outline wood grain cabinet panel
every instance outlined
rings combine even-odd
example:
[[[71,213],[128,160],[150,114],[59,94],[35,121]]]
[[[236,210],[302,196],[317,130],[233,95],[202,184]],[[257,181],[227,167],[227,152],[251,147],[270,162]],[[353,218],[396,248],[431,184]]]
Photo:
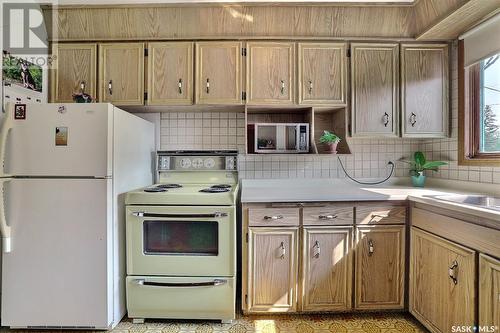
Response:
[[[148,53],[149,57],[148,62],[148,105],[189,105],[193,103],[193,66],[194,62],[193,53],[193,42],[155,42],[148,44]]]
[[[247,45],[247,104],[293,104],[295,93],[295,43],[263,42],[249,42]]]
[[[401,44],[401,75],[402,117],[402,137],[446,137],[448,133],[449,102],[448,79],[449,75],[448,54],[448,44]]]
[[[479,257],[479,326],[496,327],[500,327],[500,261],[486,255],[482,254]]]
[[[407,205],[392,205],[388,203],[364,203],[356,206],[356,224],[361,225],[369,225],[392,224],[406,224],[406,219]]]
[[[352,227],[305,227],[303,231],[302,272],[302,290],[301,311],[344,311],[351,308],[352,288],[352,259],[351,255],[352,237]]]
[[[298,253],[297,240],[298,228],[258,228],[249,228],[248,270],[247,305],[249,312],[292,312],[297,310],[297,295]]]
[[[242,91],[241,58],[242,42],[196,42],[196,104],[242,104]]]
[[[99,45],[99,101],[111,103],[115,105],[144,105],[144,43],[104,43]]]
[[[90,95],[96,100],[96,91],[97,83],[96,78],[97,70],[96,66],[97,62],[97,44],[88,43],[82,44],[77,44],[69,43],[67,44],[54,44],[52,49],[53,65],[53,69],[51,72],[51,101],[60,103],[73,102],[72,94],[78,92],[82,91]]]
[[[362,227],[357,227],[357,242],[355,250],[356,269],[355,284],[355,309],[400,309],[404,308],[404,275],[405,249],[404,245],[405,235],[405,226],[364,226]]]
[[[354,208],[351,204],[335,203],[321,205],[321,207],[303,207],[303,225],[314,225],[318,226],[333,225],[352,225],[354,222]]]
[[[399,59],[398,44],[358,43],[351,43],[351,92],[352,114],[352,136],[384,136],[393,137],[398,135],[399,75]]]
[[[249,226],[299,226],[300,220],[300,213],[298,208],[248,208],[248,216]]]
[[[298,43],[298,67],[298,82],[299,104],[319,104],[342,105],[346,104],[345,92],[346,72],[346,43]]]
[[[452,326],[474,326],[476,312],[475,307],[475,251],[463,247],[449,241],[413,227],[411,231],[410,270],[410,297],[409,308],[411,313],[432,332],[452,332]]]

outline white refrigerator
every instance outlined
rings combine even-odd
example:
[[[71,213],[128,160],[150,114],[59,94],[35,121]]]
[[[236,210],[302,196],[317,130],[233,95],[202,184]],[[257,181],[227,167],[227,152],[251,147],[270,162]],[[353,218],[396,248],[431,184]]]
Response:
[[[154,124],[108,104],[38,104],[10,105],[7,109],[0,130],[0,179],[0,228],[2,237],[1,326],[37,328],[69,328],[106,329],[114,327],[125,314],[125,242],[124,193],[130,190],[153,183]]]

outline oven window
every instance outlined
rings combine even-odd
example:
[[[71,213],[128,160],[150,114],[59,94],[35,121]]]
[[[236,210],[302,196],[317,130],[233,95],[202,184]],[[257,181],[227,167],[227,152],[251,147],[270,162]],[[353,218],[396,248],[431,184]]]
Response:
[[[192,222],[188,221],[143,221],[144,249],[144,254],[194,255],[205,256],[218,256],[218,222],[212,221],[196,221]]]

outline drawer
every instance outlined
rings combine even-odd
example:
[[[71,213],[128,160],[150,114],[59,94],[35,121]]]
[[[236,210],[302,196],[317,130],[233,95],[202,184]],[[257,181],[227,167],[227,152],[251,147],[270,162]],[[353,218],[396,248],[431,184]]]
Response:
[[[405,224],[406,220],[406,215],[407,207],[404,205],[376,204],[364,204],[356,206],[356,224],[361,225],[368,225],[391,224]]]
[[[322,207],[307,207],[303,208],[303,225],[354,225],[354,208],[352,205],[340,204],[329,204]]]
[[[299,226],[299,208],[249,208],[248,210],[249,226]]]

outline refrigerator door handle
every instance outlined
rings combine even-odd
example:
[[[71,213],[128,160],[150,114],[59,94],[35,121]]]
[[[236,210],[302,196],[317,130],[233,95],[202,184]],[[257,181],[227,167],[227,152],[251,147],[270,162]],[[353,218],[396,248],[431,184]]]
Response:
[[[7,142],[8,135],[11,129],[13,128],[12,117],[11,113],[12,113],[10,108],[8,108],[4,119],[0,129],[0,164],[1,162],[0,169],[0,177],[10,177],[10,175],[4,173],[5,157]]]
[[[2,239],[2,250],[4,253],[8,253],[12,251],[11,236],[11,228],[7,224],[5,213],[4,187],[4,184],[12,180],[11,179],[5,178],[0,178],[0,187],[1,185],[0,192],[0,232]]]

